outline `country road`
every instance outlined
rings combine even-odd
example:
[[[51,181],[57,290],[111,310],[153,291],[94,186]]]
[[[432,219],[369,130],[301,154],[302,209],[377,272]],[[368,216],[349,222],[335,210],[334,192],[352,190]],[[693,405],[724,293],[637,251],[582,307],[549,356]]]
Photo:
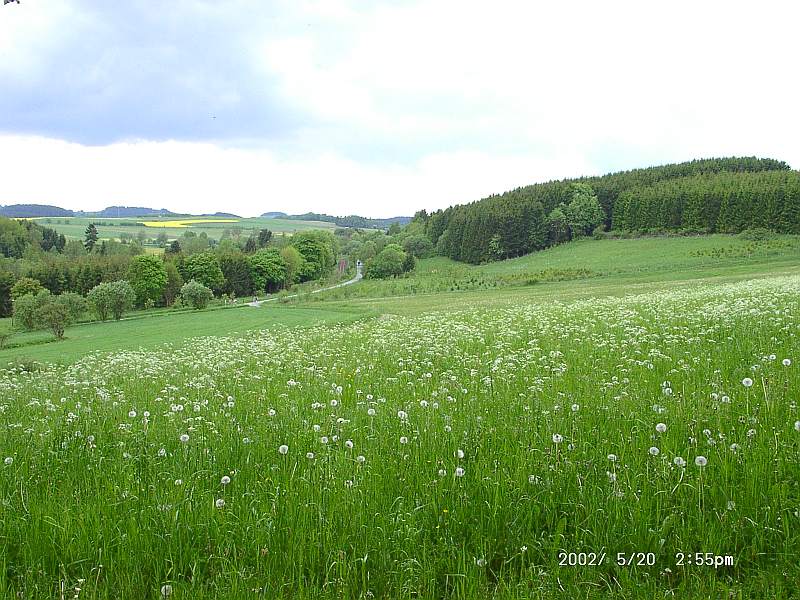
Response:
[[[312,291],[309,293],[314,294],[330,290],[339,288],[356,283],[363,278],[363,267],[360,261],[357,265],[357,271],[355,277],[347,281],[328,287]],[[265,303],[276,301],[280,298],[276,296],[272,298],[247,303],[248,306],[258,307]],[[294,298],[304,294],[292,294],[284,297],[285,299]]]

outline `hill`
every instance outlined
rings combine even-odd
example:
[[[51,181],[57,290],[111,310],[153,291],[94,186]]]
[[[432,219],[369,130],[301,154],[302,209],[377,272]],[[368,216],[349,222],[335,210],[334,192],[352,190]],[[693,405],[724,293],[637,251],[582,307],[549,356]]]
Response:
[[[30,204],[16,204],[0,207],[0,216],[12,218],[49,217],[69,217],[74,215],[73,211],[50,205]]]
[[[519,256],[588,234],[598,225],[609,230],[642,232],[679,231],[704,233],[741,231],[748,228],[761,227],[784,233],[800,232],[800,174],[782,161],[750,157],[706,159],[608,174],[600,177],[587,177],[536,184],[429,214],[423,210],[415,216],[416,228],[427,235],[439,254],[457,260],[474,264]]]
[[[284,217],[291,220],[317,221],[330,222],[340,227],[348,227],[368,229],[385,229],[395,223],[401,225],[405,225],[411,221],[413,217],[405,217],[401,216],[382,219],[374,219],[353,215],[338,217],[324,214],[308,212],[301,215],[291,215]]]
[[[162,216],[180,216],[179,214],[165,209],[156,209],[144,207],[109,206],[102,210],[93,212],[79,211],[75,211],[75,216],[86,217],[118,218],[125,217]]]

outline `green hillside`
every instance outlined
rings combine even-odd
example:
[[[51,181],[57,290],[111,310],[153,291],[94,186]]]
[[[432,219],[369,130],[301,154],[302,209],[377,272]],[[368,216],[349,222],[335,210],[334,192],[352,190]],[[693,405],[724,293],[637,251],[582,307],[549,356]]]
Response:
[[[429,214],[423,210],[415,216],[414,226],[425,233],[440,255],[475,264],[523,255],[602,230],[642,232],[681,231],[705,233],[742,231],[749,228],[762,227],[781,233],[800,233],[800,173],[790,170],[785,162],[747,157],[701,160],[615,173],[599,177],[588,177],[530,185],[468,204],[455,206]]]

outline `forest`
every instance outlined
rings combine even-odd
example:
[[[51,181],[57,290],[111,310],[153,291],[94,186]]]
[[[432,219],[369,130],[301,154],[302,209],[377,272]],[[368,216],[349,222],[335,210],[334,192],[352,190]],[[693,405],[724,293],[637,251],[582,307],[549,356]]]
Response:
[[[603,176],[561,180],[523,187],[471,203],[429,213],[420,210],[412,221],[423,231],[438,254],[473,264],[519,256],[579,237],[613,232],[639,234],[666,232],[694,233],[735,232],[758,227],[784,233],[800,233],[800,174],[781,161],[751,157],[706,159],[608,174]]]

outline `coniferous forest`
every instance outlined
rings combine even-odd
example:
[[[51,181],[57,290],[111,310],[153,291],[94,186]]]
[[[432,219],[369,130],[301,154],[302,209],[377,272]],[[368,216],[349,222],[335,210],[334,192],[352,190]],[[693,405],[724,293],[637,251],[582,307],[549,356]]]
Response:
[[[611,231],[639,234],[667,232],[692,233],[734,233],[753,228],[764,228],[783,233],[800,233],[800,174],[779,160],[745,157],[707,159],[614,173],[602,176],[555,181],[523,187],[468,204],[455,206],[431,213],[420,211],[413,220],[424,230],[438,254],[473,264],[519,256],[582,236]]]

